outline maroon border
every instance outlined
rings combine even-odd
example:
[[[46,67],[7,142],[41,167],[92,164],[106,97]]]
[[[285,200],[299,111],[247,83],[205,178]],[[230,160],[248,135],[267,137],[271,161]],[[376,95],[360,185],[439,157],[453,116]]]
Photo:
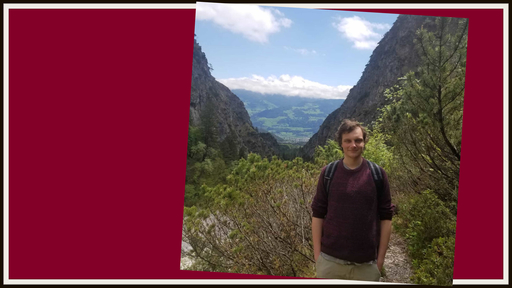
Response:
[[[185,271],[179,270],[189,105],[195,10],[191,9],[167,10],[10,9],[9,18],[9,279],[175,279],[274,278],[278,277]],[[417,10],[403,9],[358,9],[357,11],[398,13],[469,18],[469,42],[463,129],[463,159],[460,177],[459,208],[454,279],[503,279],[503,11],[498,9]],[[483,126],[481,118],[492,125]]]

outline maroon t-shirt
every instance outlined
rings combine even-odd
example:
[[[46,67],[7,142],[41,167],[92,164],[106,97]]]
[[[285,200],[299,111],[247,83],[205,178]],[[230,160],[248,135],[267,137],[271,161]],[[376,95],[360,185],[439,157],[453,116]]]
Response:
[[[317,187],[317,191],[312,204],[313,217],[324,219],[322,228],[321,251],[336,258],[358,263],[363,263],[377,259],[380,236],[380,220],[392,220],[393,210],[387,176],[384,170],[380,167],[383,177],[383,194],[379,196],[367,162],[364,158],[362,163],[357,169],[350,170],[344,167],[342,160],[338,162],[338,166],[331,181],[329,195],[327,195],[324,186],[324,180],[325,166],[322,170]]]

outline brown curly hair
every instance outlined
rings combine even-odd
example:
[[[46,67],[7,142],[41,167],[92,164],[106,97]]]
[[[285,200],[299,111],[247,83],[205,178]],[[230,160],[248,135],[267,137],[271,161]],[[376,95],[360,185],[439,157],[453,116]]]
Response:
[[[342,144],[342,135],[346,133],[349,133],[353,131],[358,127],[361,128],[363,135],[363,139],[365,144],[365,146],[369,139],[368,138],[366,129],[358,122],[352,119],[343,119],[341,123],[335,136],[335,139],[341,148],[342,152],[343,151]]]

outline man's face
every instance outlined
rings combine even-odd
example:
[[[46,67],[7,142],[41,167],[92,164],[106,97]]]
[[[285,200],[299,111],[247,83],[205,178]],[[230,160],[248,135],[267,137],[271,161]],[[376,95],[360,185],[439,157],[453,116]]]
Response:
[[[358,127],[351,132],[342,134],[342,146],[345,157],[355,159],[362,156],[361,155],[365,146],[362,129]]]

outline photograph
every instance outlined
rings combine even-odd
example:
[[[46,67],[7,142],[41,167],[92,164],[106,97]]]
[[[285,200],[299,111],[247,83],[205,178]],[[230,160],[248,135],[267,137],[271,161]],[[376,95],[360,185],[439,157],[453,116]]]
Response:
[[[182,239],[181,270],[188,270],[306,278],[318,278],[452,286],[453,276],[468,35],[468,19],[399,14],[197,2],[194,37]]]

